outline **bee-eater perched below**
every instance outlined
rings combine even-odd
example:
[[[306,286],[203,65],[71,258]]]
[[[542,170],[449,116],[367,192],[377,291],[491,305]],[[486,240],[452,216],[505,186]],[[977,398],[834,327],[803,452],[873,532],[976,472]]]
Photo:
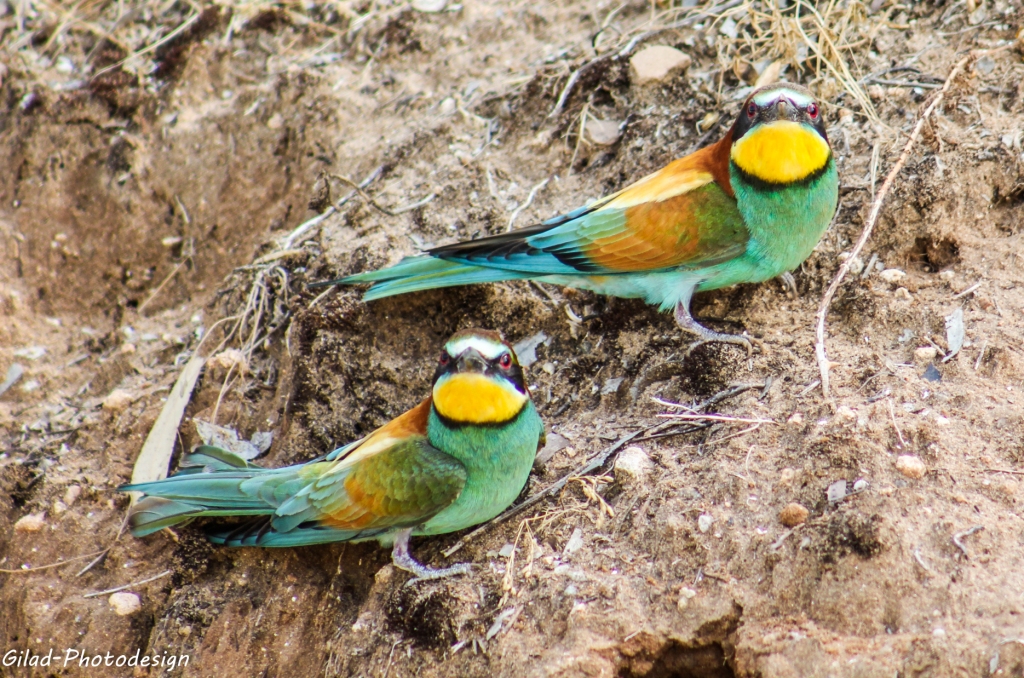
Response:
[[[567,214],[521,230],[431,249],[421,256],[408,257],[390,268],[312,285],[374,283],[363,298],[369,300],[419,290],[513,279],[534,279],[620,297],[638,297],[665,310],[674,308],[678,325],[698,335],[697,344],[717,340],[752,347],[747,337],[717,333],[695,322],[688,308],[693,293],[742,283],[763,281],[795,269],[809,256],[829,224],[838,204],[838,178],[820,107],[808,90],[796,84],[780,83],[758,89],[749,96],[731,130],[716,143],[674,162],[620,191]]]
[[[393,547],[393,563],[421,578],[435,578],[469,571],[468,564],[437,570],[419,564],[408,552],[411,535],[433,535],[457,531],[492,519],[510,505],[525,487],[544,429],[533,404],[520,365],[511,347],[495,332],[468,329],[451,336],[440,356],[430,397],[366,437],[313,461],[278,469],[264,469],[223,450],[203,445],[182,459],[178,474],[159,481],[122,486],[119,490],[145,493],[130,511],[131,532],[138,537],[201,516],[257,516],[254,520],[208,534],[212,542],[234,546],[287,547],[341,541],[377,540]]]

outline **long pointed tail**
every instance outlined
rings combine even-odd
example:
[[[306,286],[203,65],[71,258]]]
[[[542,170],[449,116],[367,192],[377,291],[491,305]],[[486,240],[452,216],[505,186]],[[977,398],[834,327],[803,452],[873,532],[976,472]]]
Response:
[[[310,289],[340,284],[374,283],[364,296],[364,300],[368,301],[385,297],[417,291],[446,287],[485,283],[529,277],[529,275],[506,270],[481,267],[443,260],[430,256],[407,257],[394,266],[386,269],[359,274],[334,280],[309,284]]]
[[[118,490],[142,492],[146,495],[133,506],[129,516],[129,523],[132,534],[138,538],[200,516],[249,516],[271,515],[282,502],[295,493],[304,482],[299,476],[299,466],[270,470],[264,469],[222,449],[202,445],[181,461],[182,470],[173,476],[159,481],[121,486]]]

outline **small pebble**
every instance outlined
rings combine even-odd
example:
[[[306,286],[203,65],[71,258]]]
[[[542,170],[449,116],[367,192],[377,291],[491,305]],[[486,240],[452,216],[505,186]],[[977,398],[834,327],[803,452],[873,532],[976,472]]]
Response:
[[[838,480],[829,485],[826,491],[828,501],[832,503],[840,502],[847,497],[847,482],[844,480]]]
[[[644,85],[665,80],[675,72],[685,70],[691,64],[692,60],[688,55],[675,48],[664,45],[653,45],[643,49],[633,56],[630,60],[632,79],[635,85]]]
[[[617,481],[626,486],[643,482],[653,468],[653,463],[645,451],[640,446],[628,446],[617,457],[614,466],[614,474]]]
[[[129,406],[134,400],[134,396],[126,390],[116,389],[112,391],[103,399],[102,404],[103,409],[118,412],[123,410]]]
[[[907,275],[904,271],[897,269],[887,269],[879,272],[879,277],[886,282],[891,284],[895,284],[903,279]]]
[[[792,528],[804,523],[808,518],[809,514],[809,510],[799,503],[793,502],[784,507],[779,515],[779,519],[782,524],[788,528]]]
[[[443,116],[449,116],[455,113],[457,109],[457,104],[453,98],[447,97],[439,103],[439,114]]]
[[[680,591],[680,595],[677,603],[677,607],[681,612],[697,594],[695,590],[684,586]]]
[[[919,457],[912,455],[900,455],[896,461],[896,468],[900,473],[909,478],[918,479],[924,476],[926,472],[926,468],[924,463]]]
[[[443,11],[447,5],[447,0],[412,0],[411,7],[417,11],[427,13],[435,13]]]
[[[714,517],[707,513],[703,513],[698,516],[697,522],[699,531],[702,533],[707,533],[710,529],[714,521]]]
[[[207,367],[226,369],[232,369],[237,374],[243,375],[248,374],[249,367],[244,355],[239,349],[226,349],[207,360]]]
[[[791,415],[787,421],[787,424],[791,424],[795,426],[802,424],[804,420],[804,416],[801,412],[796,412]]]
[[[71,484],[66,490],[63,497],[63,502],[69,507],[73,505],[81,495],[82,487],[76,484]]]
[[[857,415],[856,411],[848,406],[844,405],[837,409],[836,415],[839,420],[849,423],[857,421]]]
[[[854,257],[849,264],[849,271],[852,275],[857,276],[861,274],[865,267],[865,262],[859,257]],[[850,260],[850,253],[844,252],[839,254],[838,258],[842,261]]]
[[[924,365],[934,361],[938,354],[937,349],[933,346],[923,346],[915,349],[914,354],[914,359],[916,363]]]
[[[266,124],[268,128],[272,130],[276,130],[280,129],[284,126],[284,122],[283,117],[280,113],[275,113],[268,119]]]
[[[14,525],[15,532],[22,532],[33,533],[41,530],[47,525],[44,518],[45,513],[28,514],[22,517]]]
[[[563,552],[563,556],[570,556],[581,548],[584,544],[583,531],[579,527],[575,528],[565,546]]]
[[[586,131],[588,136],[592,142],[598,145],[607,146],[613,145],[620,137],[619,122],[614,120],[602,120],[587,117],[586,126]]]
[[[862,479],[858,479],[853,486],[853,492],[862,492],[868,488],[869,484],[866,480]]]
[[[133,593],[121,591],[114,593],[109,597],[108,601],[111,607],[118,616],[128,616],[141,609],[141,602],[139,597]]]

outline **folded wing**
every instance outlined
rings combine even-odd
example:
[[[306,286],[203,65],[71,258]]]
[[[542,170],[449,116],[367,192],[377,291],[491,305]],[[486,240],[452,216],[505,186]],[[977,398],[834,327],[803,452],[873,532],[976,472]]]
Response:
[[[337,458],[278,469],[263,469],[222,450],[202,446],[182,461],[183,471],[165,480],[122,487],[127,491],[141,491],[147,495],[133,506],[129,521],[134,535],[141,536],[198,516],[258,516],[255,520],[233,529],[211,533],[211,541],[232,545],[293,546],[373,537],[395,528],[415,526],[431,518],[458,498],[465,483],[466,470],[458,460],[430,445],[424,430],[430,401],[426,401],[364,439],[357,447],[342,448]]]

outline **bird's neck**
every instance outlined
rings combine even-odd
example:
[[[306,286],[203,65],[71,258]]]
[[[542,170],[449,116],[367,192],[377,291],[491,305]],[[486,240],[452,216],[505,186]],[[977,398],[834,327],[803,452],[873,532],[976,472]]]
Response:
[[[416,534],[438,534],[457,530],[489,520],[506,508],[520,493],[527,480],[536,454],[538,441],[543,425],[531,401],[528,401],[515,418],[501,425],[454,424],[438,415],[436,409],[431,408],[427,425],[427,435],[431,445],[459,460],[467,470],[466,483],[457,500],[418,530]]]
[[[737,204],[751,236],[748,250],[757,260],[761,273],[761,279],[766,279],[794,269],[809,256],[831,221],[837,205],[838,193],[838,177],[833,159],[829,158],[824,168],[812,178],[781,186],[766,187],[747,180],[735,165],[731,169],[731,181],[737,197]]]
[[[501,463],[500,458],[508,453],[508,446],[521,438],[524,423],[537,416],[531,400],[527,400],[515,415],[503,422],[471,423],[455,421],[443,415],[436,406],[431,408],[427,424],[427,437],[431,444],[438,449],[459,459],[471,474],[476,469],[486,471]]]

